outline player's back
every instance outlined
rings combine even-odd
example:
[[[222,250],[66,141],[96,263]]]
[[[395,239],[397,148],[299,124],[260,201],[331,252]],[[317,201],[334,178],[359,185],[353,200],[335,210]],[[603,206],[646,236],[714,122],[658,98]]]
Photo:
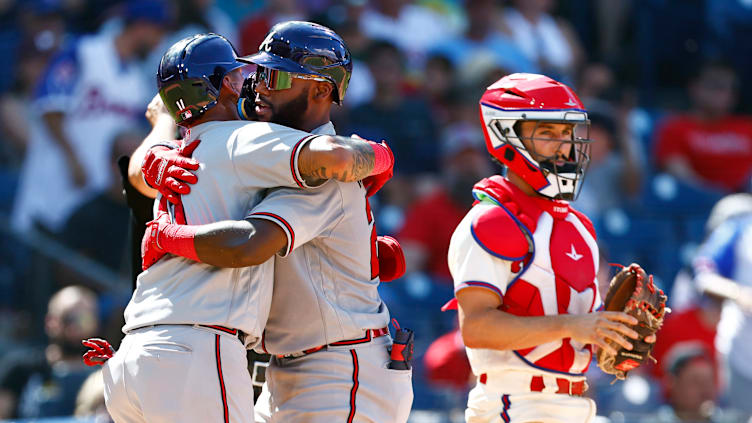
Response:
[[[378,260],[375,242],[376,238],[373,216],[362,185],[358,182],[347,183],[331,180],[317,188],[303,191],[286,189],[273,190],[251,213],[252,218],[284,219],[288,234],[288,249],[283,257],[274,257],[274,294],[263,346],[268,352],[276,354],[289,354],[326,344],[347,340],[363,338],[365,330],[384,328],[389,322],[389,313],[378,292]],[[289,252],[289,242],[294,244]]]
[[[242,220],[246,211],[256,204],[263,190],[278,186],[294,187],[298,185],[294,158],[296,149],[309,134],[278,125],[258,122],[228,121],[203,123],[192,128],[185,141],[186,145],[199,142],[192,156],[202,164],[197,171],[198,181],[192,188],[191,193],[182,197],[182,207],[187,221],[181,223],[199,225],[225,220]],[[237,269],[219,268],[168,255],[139,275],[136,290],[125,312],[125,331],[144,326],[158,324],[211,324],[237,328],[251,335],[260,336],[268,313],[273,265],[271,261],[256,267]],[[171,216],[177,215],[174,207],[170,207]]]

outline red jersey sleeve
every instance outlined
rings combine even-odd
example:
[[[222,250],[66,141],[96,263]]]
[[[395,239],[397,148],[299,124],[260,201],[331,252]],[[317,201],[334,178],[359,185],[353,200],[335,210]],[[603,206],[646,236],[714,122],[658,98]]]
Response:
[[[687,141],[687,129],[684,120],[680,118],[669,118],[662,123],[656,132],[654,141],[655,145],[654,151],[655,155],[656,165],[660,168],[664,167],[667,161],[673,157],[686,155]]]

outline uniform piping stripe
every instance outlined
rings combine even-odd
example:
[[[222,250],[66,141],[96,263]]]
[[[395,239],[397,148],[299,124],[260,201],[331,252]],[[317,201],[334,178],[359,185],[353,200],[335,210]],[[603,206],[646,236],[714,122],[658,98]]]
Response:
[[[262,333],[261,342],[261,346],[263,351],[267,354],[269,354],[265,346],[265,329]]]
[[[289,234],[290,238],[289,245],[285,253],[286,256],[288,254],[293,250],[294,246],[295,238],[295,234],[293,229],[291,225],[285,219],[278,215],[273,213],[267,212],[255,212],[248,216],[250,218],[257,216],[263,216],[271,218],[276,221],[282,224],[286,229]]]
[[[312,135],[308,135],[296,143],[292,150],[291,154],[290,163],[290,167],[293,178],[296,184],[301,188],[305,188],[306,186],[302,181],[299,175],[297,164],[297,160],[299,153],[299,148],[306,143],[304,142],[316,136]]]
[[[220,387],[221,396],[223,411],[224,422],[229,423],[229,412],[227,402],[226,391],[224,382],[221,362],[220,345],[220,340],[221,336],[219,334],[215,334],[215,353],[216,359],[217,371]]]
[[[347,423],[352,423],[354,419],[356,411],[356,396],[359,384],[358,378],[359,368],[358,359],[356,351],[354,350],[350,350],[353,360],[353,386],[350,393],[350,412],[348,416]]]
[[[491,284],[486,282],[476,281],[465,281],[458,285],[455,291],[455,295],[459,291],[464,288],[471,287],[479,287],[486,288],[493,291],[495,293],[503,300],[503,294],[499,288]]]
[[[537,365],[527,359],[521,354],[518,351],[514,350],[512,352],[521,360],[526,364],[534,368],[545,371],[564,375],[573,376],[583,376],[585,373],[573,373],[552,369]]]
[[[501,415],[500,415],[502,419],[505,423],[509,423],[511,420],[508,411],[511,405],[511,402],[508,394],[503,394],[502,397],[503,409]]]
[[[231,329],[223,326],[215,325],[199,325],[221,331],[232,335],[237,335],[238,332],[237,329]]]
[[[329,344],[333,346],[350,345],[370,342],[372,338],[371,337],[371,331],[367,329],[366,334],[363,338],[362,338],[350,340],[340,341]]]

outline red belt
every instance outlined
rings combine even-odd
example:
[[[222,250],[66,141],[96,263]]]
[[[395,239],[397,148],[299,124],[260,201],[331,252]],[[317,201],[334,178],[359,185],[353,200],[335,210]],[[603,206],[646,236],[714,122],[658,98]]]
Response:
[[[329,346],[341,346],[354,345],[371,342],[374,339],[388,334],[389,332],[388,327],[377,329],[372,329],[366,330],[365,336],[362,338],[340,341],[315,347],[296,353],[284,355],[277,355],[278,358],[298,358],[321,350]]]
[[[585,381],[570,382],[570,380],[563,378],[556,378],[556,381],[558,388],[555,393],[560,394],[565,394],[577,396],[582,396],[586,389],[586,385]],[[543,376],[532,376],[530,384],[530,392],[542,392],[545,387]],[[479,376],[479,383],[486,384],[488,375],[484,373]]]

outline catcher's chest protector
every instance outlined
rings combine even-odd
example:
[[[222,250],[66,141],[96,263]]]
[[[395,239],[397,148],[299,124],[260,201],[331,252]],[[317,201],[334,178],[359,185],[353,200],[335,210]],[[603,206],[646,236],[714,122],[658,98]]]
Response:
[[[570,208],[567,203],[529,197],[503,178],[493,177],[480,182],[476,187],[497,201],[508,213],[516,218],[522,231],[527,231],[532,240],[533,247],[524,259],[513,263],[512,269],[516,274],[509,283],[503,298],[502,311],[521,316],[534,316],[564,314],[580,314],[594,311],[601,305],[596,280],[599,256],[592,225],[584,215]],[[516,351],[519,357],[538,367],[570,373],[582,373],[587,367],[592,356],[590,347],[566,339],[561,342],[554,342],[523,350]],[[482,231],[483,227],[476,227],[474,231]]]

